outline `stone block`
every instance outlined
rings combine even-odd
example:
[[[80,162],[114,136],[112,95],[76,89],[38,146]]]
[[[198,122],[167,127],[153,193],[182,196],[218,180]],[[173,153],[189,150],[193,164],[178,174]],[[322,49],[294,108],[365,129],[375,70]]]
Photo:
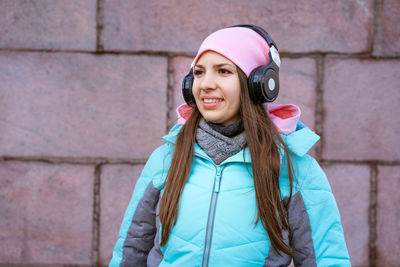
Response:
[[[174,83],[173,89],[174,97],[173,95],[174,102],[173,107],[174,105],[173,120],[175,123],[177,119],[177,116],[175,110],[179,105],[185,103],[182,93],[182,83],[183,79],[188,72],[189,72],[190,68],[193,58],[187,57],[176,57],[172,59],[173,73],[173,80],[174,78],[173,85]]]
[[[0,48],[15,49],[46,49],[57,50],[61,49],[68,50],[96,50],[96,0],[88,0],[84,1],[76,0],[70,0],[48,1],[44,0],[26,1],[2,0],[0,3]]]
[[[0,155],[17,156],[99,157],[124,158],[147,158],[152,150],[161,143],[160,139],[166,129],[167,62],[165,58],[156,56],[102,55],[59,53],[1,52],[0,57],[0,82],[2,86],[0,90]]]
[[[400,93],[399,89],[400,83],[400,60],[380,60],[332,58],[326,59],[323,88],[326,114],[324,124],[324,141],[323,158],[328,159],[351,160],[384,160],[391,161],[400,159],[400,143],[398,139],[400,132],[400,105]]]
[[[291,52],[328,52],[357,53],[370,51],[372,47],[374,0],[350,1],[322,1],[314,2],[303,0],[293,2],[281,1],[269,1],[257,0],[244,2],[239,0],[229,1],[179,1],[175,0],[166,2],[154,1],[104,0],[104,23],[103,42],[106,50],[140,51],[164,51],[194,53],[198,48],[202,40],[212,32],[224,27],[242,23],[251,23],[259,25],[266,29],[273,37],[282,51]]]
[[[85,264],[91,264],[93,206],[93,189],[94,169],[90,166],[56,165],[41,163],[9,162],[0,162],[0,241],[0,264]]]
[[[378,195],[377,199],[378,203],[377,208],[377,239],[376,243],[377,251],[377,266],[384,266],[393,267],[398,266],[400,259],[399,250],[400,252],[400,213],[399,209],[400,197],[399,193],[400,183],[400,166],[378,166]]]
[[[343,228],[352,266],[369,266],[369,205],[370,183],[370,167],[363,165],[331,164],[333,165],[324,165],[323,168],[326,173],[339,208],[341,215]]]
[[[113,249],[118,238],[119,231],[125,211],[131,198],[136,182],[140,175],[143,165],[136,165],[132,166],[128,165],[106,165],[102,167],[101,184],[101,212],[100,235],[100,264],[106,266],[111,260]]]
[[[397,0],[386,0],[382,2],[382,12],[380,15],[381,26],[379,29],[378,36],[380,36],[380,43],[377,44],[377,47],[374,47],[374,53],[378,55],[391,56],[396,56],[400,55],[400,18],[399,14],[400,10],[400,2]]]
[[[313,130],[315,126],[315,112],[316,98],[317,76],[316,63],[314,59],[308,58],[300,58],[296,59],[286,58],[282,58],[282,62],[279,74],[280,78],[280,89],[278,98],[276,100],[276,104],[293,104],[298,105],[302,113],[300,120]]]

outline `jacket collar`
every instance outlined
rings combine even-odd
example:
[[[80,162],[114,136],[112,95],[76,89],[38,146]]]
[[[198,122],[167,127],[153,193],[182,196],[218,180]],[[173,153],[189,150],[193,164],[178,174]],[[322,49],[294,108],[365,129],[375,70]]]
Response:
[[[320,138],[317,134],[310,129],[301,122],[299,121],[297,125],[296,130],[292,133],[287,135],[281,134],[281,136],[283,140],[286,144],[291,152],[292,152],[296,155],[301,157],[305,155],[314,145]]]

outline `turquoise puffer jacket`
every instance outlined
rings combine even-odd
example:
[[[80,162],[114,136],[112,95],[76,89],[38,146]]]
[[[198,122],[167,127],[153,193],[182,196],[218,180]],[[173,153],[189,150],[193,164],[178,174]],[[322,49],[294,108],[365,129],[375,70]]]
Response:
[[[127,209],[120,229],[119,238],[115,246],[110,266],[227,266],[287,266],[292,258],[284,254],[280,255],[272,248],[266,232],[260,223],[255,225],[257,214],[254,186],[250,168],[251,160],[248,148],[225,160],[219,165],[215,165],[209,156],[196,144],[193,166],[181,197],[177,222],[171,231],[167,244],[163,247],[159,247],[161,228],[158,213],[159,200],[163,192],[163,187],[172,156],[176,139],[181,127],[177,125],[163,139],[166,143],[152,153],[137,183],[131,200]],[[338,209],[329,184],[324,173],[316,161],[306,153],[319,138],[316,134],[299,122],[296,131],[282,137],[292,152],[295,171],[294,189],[288,212],[291,229],[290,233],[284,232],[285,241],[293,247],[296,253],[293,259],[295,266],[351,266],[345,242]],[[281,153],[280,187],[284,198],[289,196],[289,185],[286,161]]]

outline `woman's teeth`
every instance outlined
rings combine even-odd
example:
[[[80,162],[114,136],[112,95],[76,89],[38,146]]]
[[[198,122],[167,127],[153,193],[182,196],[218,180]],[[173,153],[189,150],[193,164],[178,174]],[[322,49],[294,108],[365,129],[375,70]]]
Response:
[[[203,99],[204,103],[214,103],[222,101],[222,99],[204,99],[204,101]]]

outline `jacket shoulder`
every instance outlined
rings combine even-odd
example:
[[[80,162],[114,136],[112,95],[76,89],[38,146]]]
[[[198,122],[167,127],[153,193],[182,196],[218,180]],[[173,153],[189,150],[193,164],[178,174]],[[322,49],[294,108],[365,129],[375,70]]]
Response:
[[[298,171],[298,183],[301,190],[318,190],[331,191],[329,183],[325,173],[315,158],[307,154],[301,157],[297,157],[297,160],[301,166]]]
[[[162,188],[167,174],[169,169],[173,153],[173,147],[170,143],[165,143],[154,150],[150,156],[143,170],[142,175],[151,178],[155,188],[160,189]]]

